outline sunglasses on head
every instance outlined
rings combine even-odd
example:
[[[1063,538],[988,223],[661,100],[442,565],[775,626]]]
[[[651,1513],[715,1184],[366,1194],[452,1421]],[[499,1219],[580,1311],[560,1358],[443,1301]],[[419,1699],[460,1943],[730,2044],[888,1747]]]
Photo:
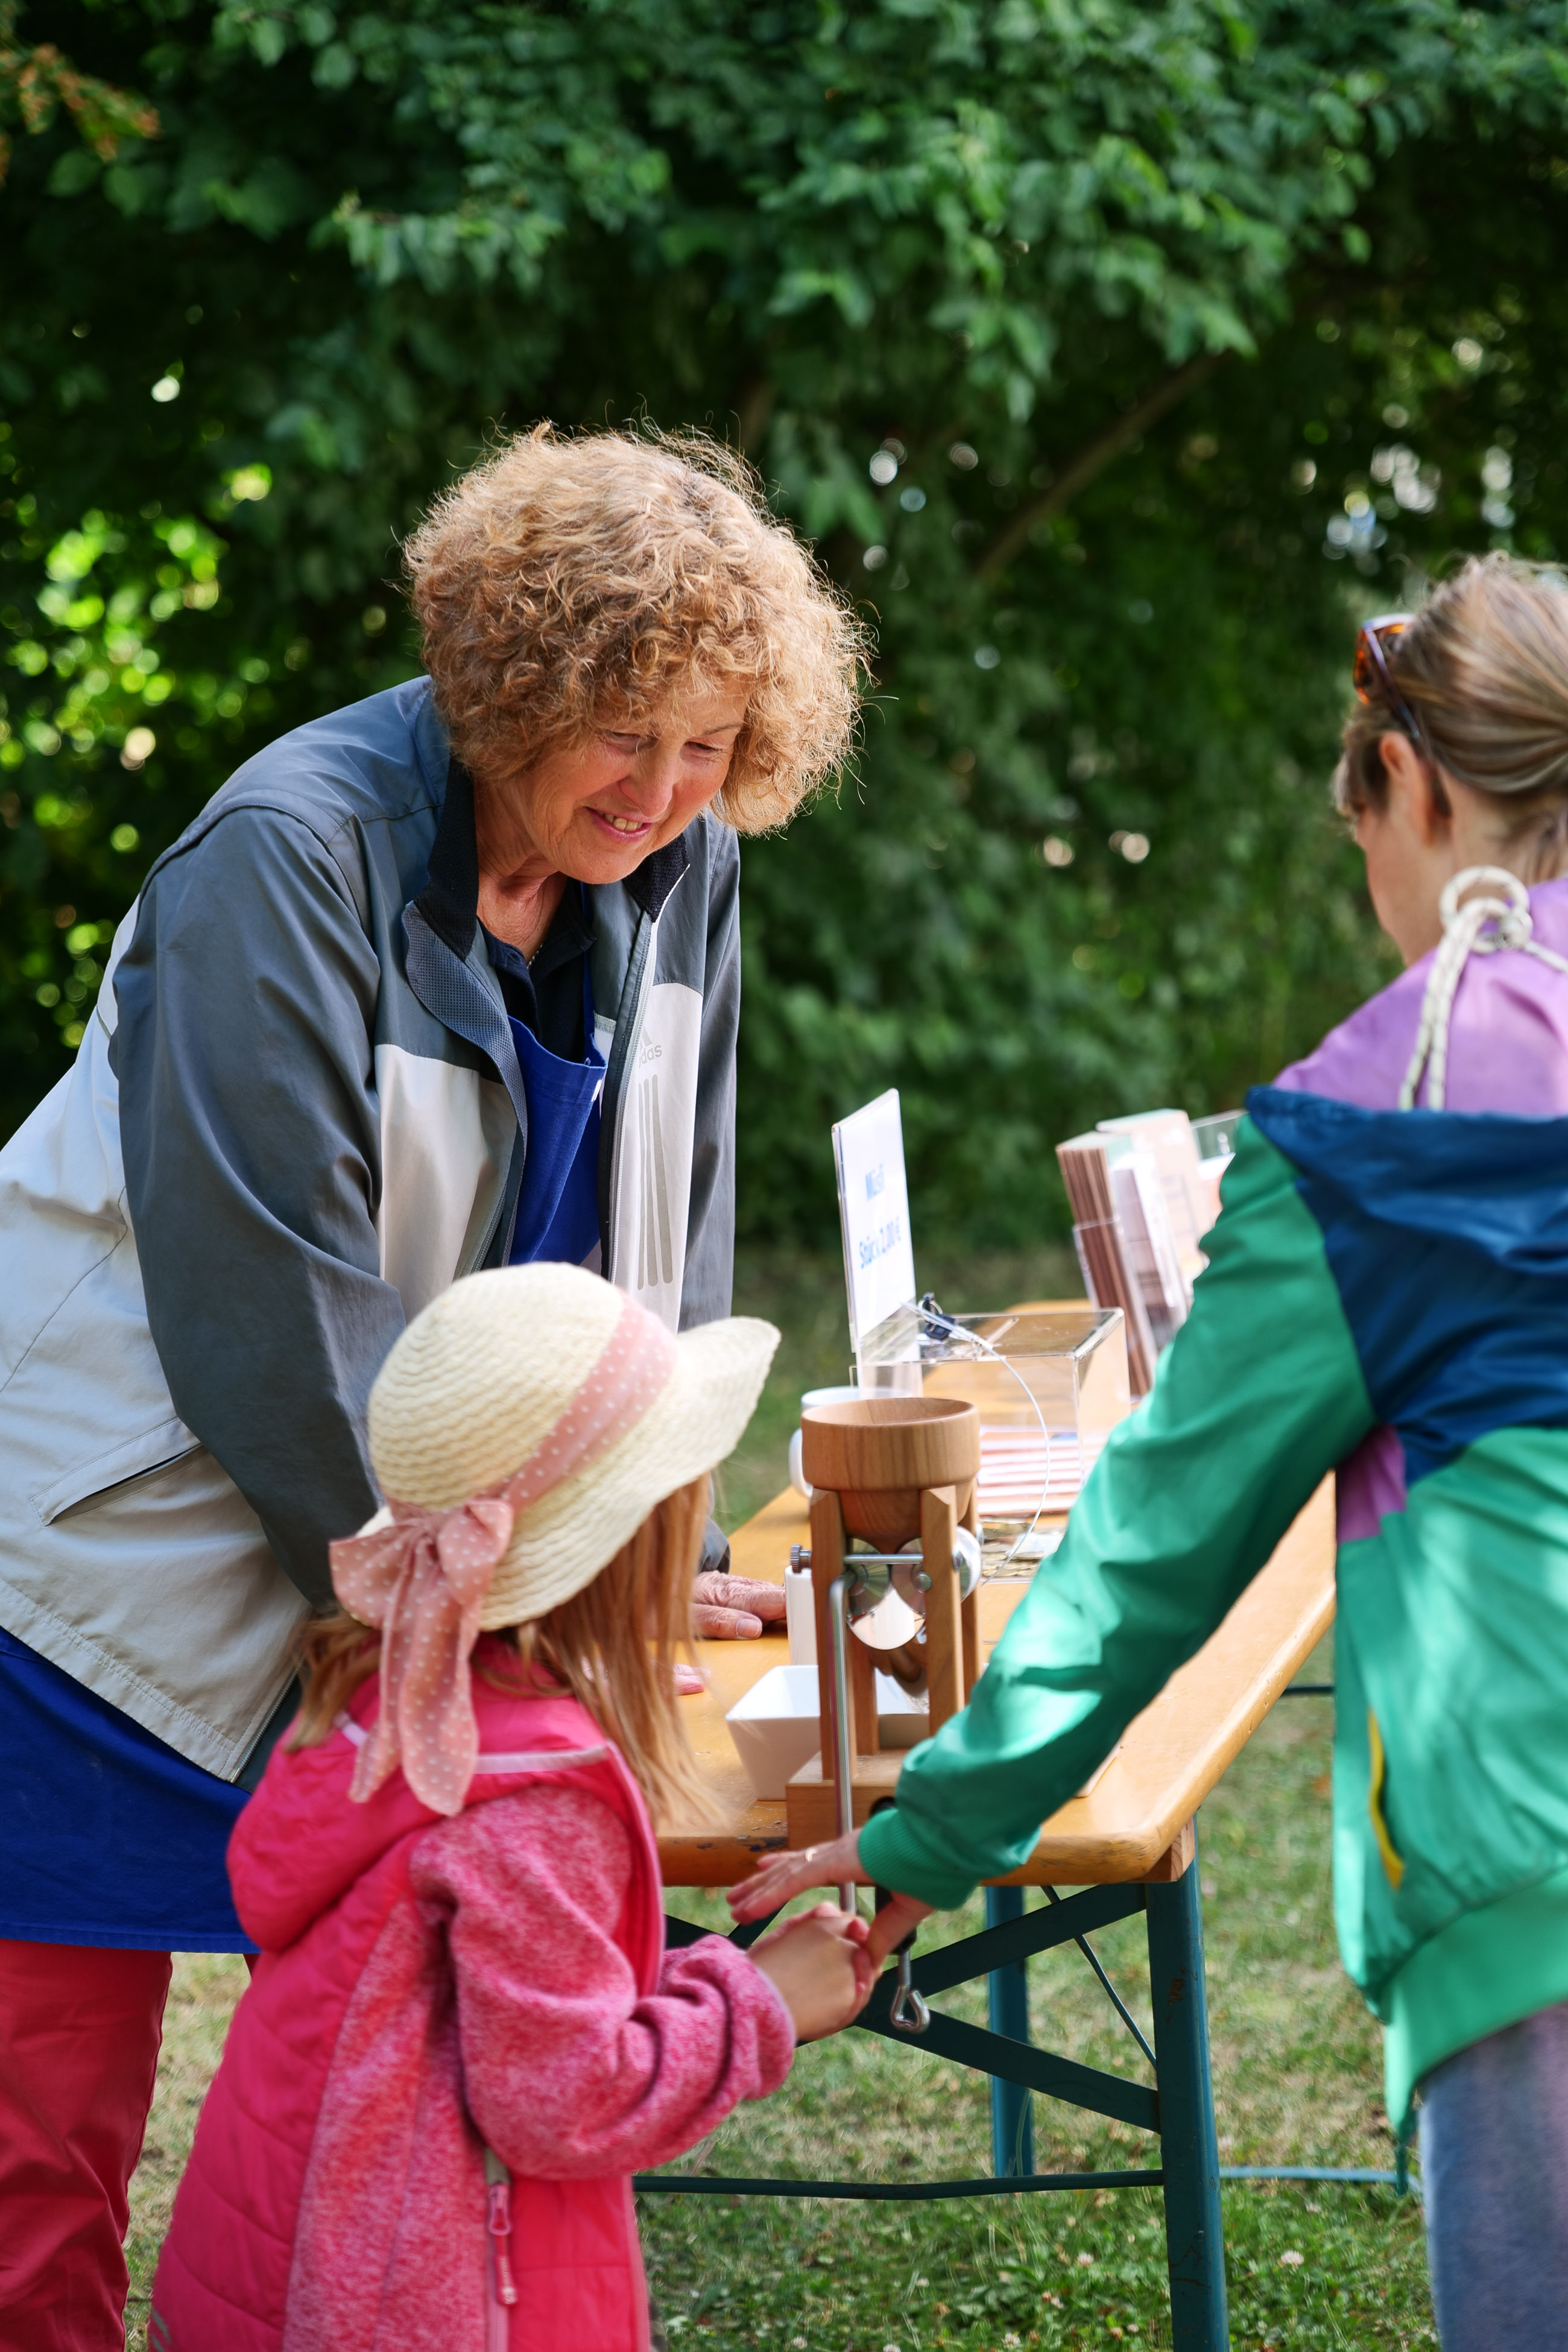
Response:
[[[1394,613],[1373,617],[1363,624],[1358,634],[1352,678],[1358,699],[1369,706],[1380,698],[1388,707],[1404,730],[1419,749],[1424,741],[1415,718],[1393,680],[1384,650],[1413,625],[1414,614]]]

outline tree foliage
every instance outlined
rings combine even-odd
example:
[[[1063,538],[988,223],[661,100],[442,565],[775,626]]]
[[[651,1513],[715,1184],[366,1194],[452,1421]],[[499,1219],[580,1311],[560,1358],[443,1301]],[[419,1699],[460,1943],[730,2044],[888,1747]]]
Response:
[[[1324,800],[1355,609],[1394,604],[1455,548],[1503,543],[1548,558],[1568,536],[1560,423],[1568,399],[1568,323],[1556,261],[1568,170],[1568,50],[1557,5],[1096,0],[558,0],[558,5],[67,0],[0,27],[0,110],[14,121],[0,328],[1,1024],[13,1118],[58,1074],[142,868],[237,761],[283,727],[409,673],[415,659],[396,581],[398,538],[451,470],[534,418],[702,423],[747,449],[786,513],[865,603],[879,650],[858,772],[787,835],[746,852],[741,1208],[752,1230],[819,1229],[831,1213],[826,1122],[889,1082],[903,1088],[921,1232],[1005,1243],[1056,1215],[1047,1144],[1097,1114],[1163,1099],[1221,1108],[1346,1012],[1387,970]]]

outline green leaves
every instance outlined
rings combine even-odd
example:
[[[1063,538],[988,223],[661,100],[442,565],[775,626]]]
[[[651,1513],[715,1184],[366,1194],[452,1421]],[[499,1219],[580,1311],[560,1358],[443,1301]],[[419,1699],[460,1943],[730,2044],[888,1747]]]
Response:
[[[151,139],[159,135],[157,113],[135,94],[79,69],[50,42],[26,48],[16,38],[21,0],[0,0],[0,124],[16,120],[32,137],[47,133],[54,124],[58,109],[63,109],[93,163],[111,162],[124,142]],[[69,194],[89,184],[89,172],[79,154],[58,176],[58,193]],[[0,127],[0,184],[5,180],[10,154],[10,138]]]
[[[7,791],[0,808],[9,833],[8,865],[36,880],[43,867],[124,889],[129,879],[117,864],[141,846],[141,830],[125,811],[164,784],[167,752],[182,735],[196,740],[244,717],[249,704],[268,708],[267,660],[251,656],[230,676],[200,665],[201,639],[169,628],[175,616],[215,614],[220,604],[223,541],[194,517],[126,519],[93,510],[44,550],[33,615],[10,608],[0,618],[8,635],[0,664],[0,781],[30,788],[30,803]],[[28,928],[36,943],[21,959],[32,1002],[50,1015],[68,1049],[79,1042],[84,1015],[83,959],[97,932],[69,904],[55,941],[36,919]]]
[[[398,543],[431,495],[498,435],[535,422],[704,424],[755,457],[777,505],[862,602],[879,648],[858,773],[787,836],[746,849],[741,1216],[752,1231],[821,1234],[833,1216],[827,1122],[889,1082],[902,1087],[921,1234],[1011,1244],[1058,1215],[1049,1145],[1094,1116],[1161,1099],[1225,1108],[1344,1012],[1388,970],[1325,797],[1356,605],[1395,603],[1456,548],[1504,542],[1544,557],[1568,543],[1568,306],[1559,267],[1568,177],[1568,58],[1556,6],[1326,0],[874,0],[843,12],[806,0],[393,0],[384,6],[60,0],[49,23],[71,72],[155,102],[158,127],[102,164],[60,105],[18,144],[5,203],[8,292],[0,325],[0,1040],[17,1117],[52,1076],[80,1013],[70,934],[119,919],[139,872],[236,763],[277,731],[410,674],[417,656],[397,604]],[[154,740],[139,767],[121,761],[138,726]]]
[[[522,290],[538,289],[542,257],[580,221],[617,235],[637,223],[720,247],[731,242],[738,190],[766,237],[749,241],[767,315],[788,319],[824,300],[856,331],[924,274],[930,316],[969,340],[977,387],[1002,392],[1020,420],[1048,377],[1058,340],[1043,321],[1081,294],[1110,317],[1134,317],[1174,361],[1205,349],[1250,350],[1287,270],[1351,209],[1365,179],[1366,112],[1385,78],[1360,64],[1342,79],[1302,47],[1191,4],[1153,10],[1116,0],[1092,10],[943,11],[883,6],[837,25],[801,7],[773,11],[770,37],[755,37],[753,11],[693,0],[600,0],[559,17],[518,5],[440,6],[420,0],[372,15],[301,5],[262,9],[221,0],[214,39],[272,68],[297,47],[312,52],[315,88],[341,94],[363,73],[390,97],[394,138],[416,152],[432,125],[456,142],[450,201],[437,206],[401,198],[370,217],[353,189],[333,189],[320,211],[384,287],[409,275],[434,290],[508,273]],[[700,192],[683,157],[722,161],[723,174]]]

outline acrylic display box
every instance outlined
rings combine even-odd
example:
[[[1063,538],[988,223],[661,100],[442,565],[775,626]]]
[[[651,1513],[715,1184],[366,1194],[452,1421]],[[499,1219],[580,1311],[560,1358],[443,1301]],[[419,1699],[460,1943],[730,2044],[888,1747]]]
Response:
[[[981,1416],[981,1462],[977,1502],[988,1568],[1038,1518],[1038,1548],[1026,1540],[1016,1557],[1021,1566],[1047,1549],[1112,1429],[1131,1410],[1124,1318],[1120,1308],[1058,1307],[947,1317],[926,1306],[889,1318],[858,1351],[861,1393],[920,1393],[973,1402]]]

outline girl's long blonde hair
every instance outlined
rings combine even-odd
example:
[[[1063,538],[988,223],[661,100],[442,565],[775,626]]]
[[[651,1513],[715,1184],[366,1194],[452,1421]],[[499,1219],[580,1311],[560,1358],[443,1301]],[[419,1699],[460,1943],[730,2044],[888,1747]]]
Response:
[[[710,1483],[706,1474],[660,1501],[621,1550],[578,1592],[539,1619],[500,1631],[518,1664],[501,1674],[481,1667],[487,1681],[506,1691],[527,1683],[526,1668],[534,1667],[577,1698],[624,1757],[658,1823],[700,1823],[712,1813],[687,1738],[676,1686],[676,1664],[691,1648],[690,1592],[710,1504]],[[288,1744],[296,1748],[321,1743],[360,1685],[378,1667],[381,1636],[340,1608],[308,1623],[299,1643],[304,1699]]]

